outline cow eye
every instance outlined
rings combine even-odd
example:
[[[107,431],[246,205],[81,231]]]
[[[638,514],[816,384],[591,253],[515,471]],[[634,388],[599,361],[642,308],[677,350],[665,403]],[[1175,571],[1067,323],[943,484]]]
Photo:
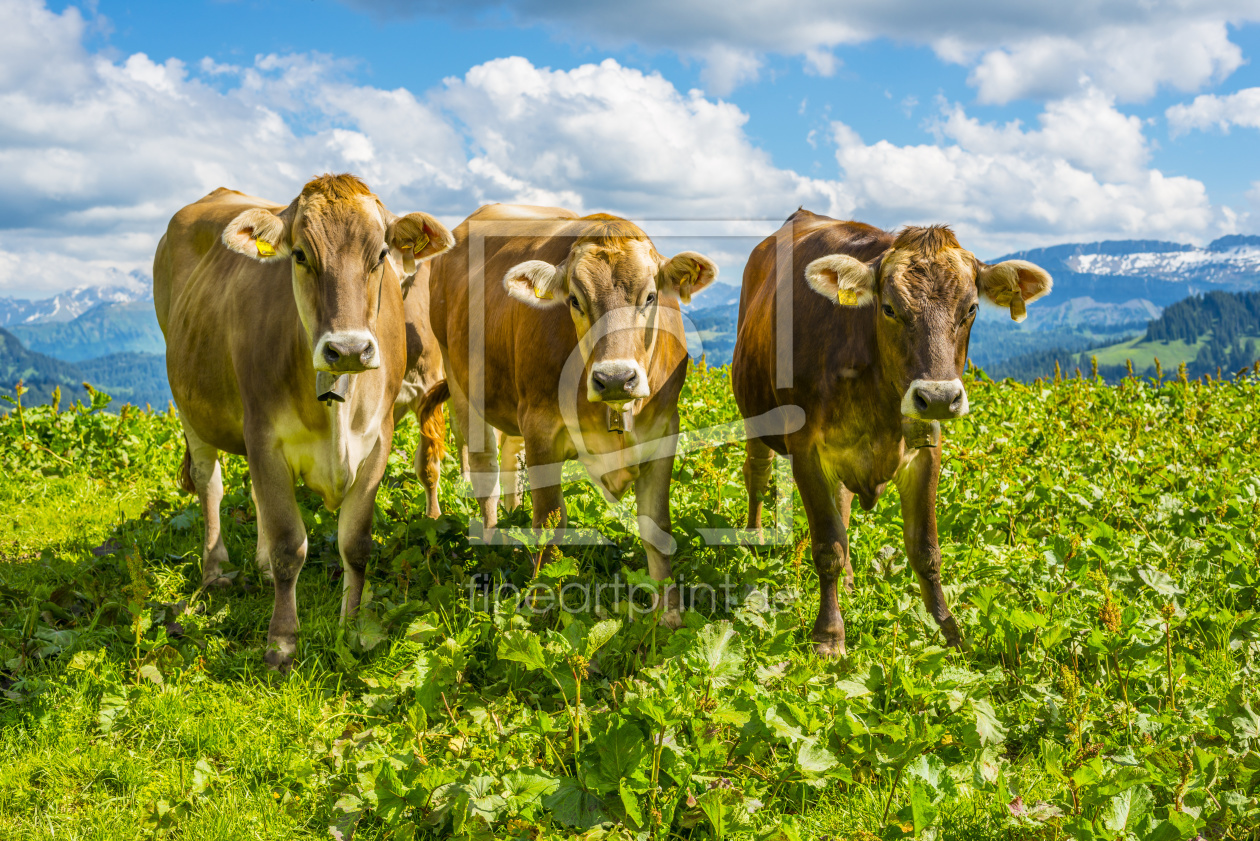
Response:
[[[307,265],[307,259],[303,250],[299,248],[300,249],[294,249],[293,253],[294,261],[300,265]]]
[[[978,310],[978,303],[973,303],[970,307],[968,312],[968,316],[974,316]]]
[[[650,306],[656,303],[657,297],[656,293],[649,293],[645,300],[645,305]]]
[[[576,310],[581,311],[581,307],[576,295],[571,295],[568,302],[571,307]]]
[[[378,265],[384,262],[387,257],[389,253],[389,248],[383,249],[378,258]]]
[[[890,318],[895,318],[896,316],[895,310],[889,305],[885,303],[882,308],[884,315]]]

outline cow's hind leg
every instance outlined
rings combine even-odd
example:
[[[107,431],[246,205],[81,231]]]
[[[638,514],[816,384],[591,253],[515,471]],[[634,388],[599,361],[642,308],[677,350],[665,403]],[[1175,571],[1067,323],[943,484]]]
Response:
[[[200,503],[204,525],[202,560],[202,588],[209,589],[228,587],[232,582],[222,574],[222,565],[228,558],[221,531],[221,506],[224,490],[218,449],[202,440],[184,423],[186,447],[181,483],[185,489],[196,494]]]
[[[287,465],[274,454],[278,451],[271,440],[252,442],[247,439],[250,471],[254,484],[254,495],[258,516],[258,560],[260,568],[271,570],[274,589],[273,611],[269,627],[265,660],[272,669],[286,670],[291,667],[296,648],[298,625],[296,601],[296,584],[307,554],[307,537],[295,496],[293,478]]]
[[[354,484],[343,501],[338,520],[338,545],[343,564],[343,595],[341,617],[343,621],[356,615],[360,605],[365,579],[365,571],[372,552],[372,521],[377,490],[385,472],[392,439],[392,430],[383,430],[382,435],[372,452],[360,467]]]
[[[442,460],[445,454],[445,423],[442,405],[450,396],[449,389],[444,381],[437,384],[415,403],[415,411],[420,429],[419,441],[414,458],[414,469],[426,492],[426,517],[435,518],[441,515],[438,493]]]
[[[749,438],[746,443],[746,458],[743,468],[743,472],[748,499],[748,529],[762,529],[763,499],[769,484],[773,466],[774,453],[761,439]]]
[[[810,448],[793,454],[793,472],[809,522],[814,563],[820,586],[820,608],[812,634],[816,652],[825,657],[844,655],[846,650],[844,621],[839,606],[837,585],[849,567],[847,534],[835,501],[834,488],[825,475],[816,453]]]
[[[852,502],[855,494],[840,483],[836,490],[836,502],[844,532],[847,546],[847,532],[849,528],[851,518]],[[850,553],[846,550],[843,557],[844,567],[842,582],[847,591],[852,593],[854,588],[854,572],[851,563]]]

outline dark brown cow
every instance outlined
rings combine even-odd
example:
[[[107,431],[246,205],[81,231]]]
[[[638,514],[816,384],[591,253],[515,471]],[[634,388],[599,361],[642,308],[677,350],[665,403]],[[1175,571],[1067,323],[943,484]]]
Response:
[[[561,208],[492,205],[481,208],[455,230],[459,245],[433,263],[431,279],[431,319],[444,359],[454,416],[468,446],[471,477],[487,529],[496,523],[499,477],[495,443],[505,435],[504,450],[513,453],[522,437],[536,527],[567,524],[560,481],[564,461],[578,458],[609,495],[620,499],[633,483],[650,572],[657,580],[670,576],[673,545],[668,494],[678,426],[677,401],[686,374],[687,354],[678,303],[713,282],[718,269],[707,257],[689,251],[664,259],[637,225],[603,214],[582,218]],[[664,621],[678,622],[676,590]],[[470,374],[476,374],[482,395],[470,390]],[[470,298],[474,314],[470,352]],[[470,267],[470,252],[480,254]]]
[[[222,188],[176,213],[158,247],[154,265],[154,302],[167,345],[168,376],[187,441],[184,482],[199,495],[205,522],[202,586],[222,586],[221,563],[228,557],[220,532],[219,508],[223,493],[219,451],[247,456],[258,518],[258,563],[274,578],[275,596],[266,660],[273,667],[289,667],[297,643],[295,585],[307,551],[306,533],[294,494],[296,480],[304,480],[333,511],[339,508],[338,541],[344,569],[343,618],[357,612],[370,551],[374,501],[391,446],[395,405],[408,361],[400,265],[407,271],[452,246],[450,231],[425,213],[396,217],[356,177],[327,175],[311,181],[287,207]]]
[[[942,595],[935,506],[940,460],[938,421],[958,417],[969,411],[962,379],[971,328],[981,296],[1011,311],[1012,317],[1022,321],[1025,304],[1051,291],[1051,277],[1039,267],[1019,259],[987,266],[961,247],[948,227],[905,228],[895,235],[862,223],[834,220],[801,209],[753,251],[745,269],[732,371],[734,391],[743,417],[752,418],[782,406],[800,406],[806,422],[798,431],[749,439],[744,474],[749,495],[749,528],[761,528],[762,504],[775,452],[788,457],[808,517],[815,567],[820,579],[821,607],[812,633],[817,651],[825,657],[845,651],[844,623],[838,604],[837,583],[853,586],[846,531],[854,495],[868,511],[891,480],[900,490],[906,552],[919,581],[923,600],[951,646],[962,645],[962,637]],[[791,299],[790,336],[776,337],[776,298]],[[777,339],[783,339],[791,381],[777,383]],[[790,276],[780,277],[777,266],[790,267]]]

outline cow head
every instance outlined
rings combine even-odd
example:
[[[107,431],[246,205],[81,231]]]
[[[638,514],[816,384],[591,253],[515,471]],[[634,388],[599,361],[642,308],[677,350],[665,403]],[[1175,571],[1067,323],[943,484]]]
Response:
[[[634,224],[602,214],[581,219],[583,231],[571,247],[566,259],[558,265],[531,260],[512,267],[504,276],[504,285],[511,297],[537,308],[567,306],[575,326],[579,346],[587,371],[587,396],[590,401],[619,406],[650,395],[648,369],[658,333],[658,320],[662,299],[689,301],[692,295],[709,285],[717,276],[717,267],[709,258],[695,252],[683,252],[668,260],[659,254],[645,234]]]
[[[871,308],[883,375],[902,397],[901,408],[904,417],[920,419],[949,419],[965,415],[970,407],[961,378],[965,365],[970,333],[980,297],[1010,310],[1013,319],[1023,321],[1026,304],[1050,292],[1053,280],[1042,268],[1026,261],[1011,260],[993,265],[984,264],[960,246],[951,230],[943,225],[923,228],[906,227],[898,234],[892,248],[868,263],[837,253],[813,260],[805,269],[806,280],[815,291],[842,306]]]
[[[227,248],[262,262],[290,261],[297,308],[313,352],[313,366],[318,372],[353,373],[380,367],[376,322],[383,283],[399,283],[404,275],[414,274],[416,261],[425,261],[451,248],[455,239],[443,225],[428,214],[414,213],[399,217],[389,212],[361,180],[351,175],[324,175],[309,182],[295,201],[278,214],[260,207],[240,213],[224,230],[222,239]]]

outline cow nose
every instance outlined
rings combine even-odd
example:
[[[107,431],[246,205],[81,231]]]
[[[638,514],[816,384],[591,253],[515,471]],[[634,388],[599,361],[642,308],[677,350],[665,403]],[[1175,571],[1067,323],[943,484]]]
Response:
[[[371,367],[375,354],[375,345],[370,339],[347,340],[330,340],[325,343],[322,353],[331,370],[343,372],[356,371],[361,371]]]
[[[636,363],[627,361],[599,362],[591,367],[591,386],[586,395],[591,401],[622,402],[645,396],[643,374]]]
[[[595,385],[595,390],[602,395],[612,396],[618,393],[627,393],[634,391],[634,387],[639,384],[639,372],[631,368],[630,371],[591,371],[591,380]]]
[[[934,420],[944,420],[960,417],[967,413],[969,407],[965,390],[959,379],[945,381],[917,380],[912,383],[903,400],[903,414],[912,417]]]

